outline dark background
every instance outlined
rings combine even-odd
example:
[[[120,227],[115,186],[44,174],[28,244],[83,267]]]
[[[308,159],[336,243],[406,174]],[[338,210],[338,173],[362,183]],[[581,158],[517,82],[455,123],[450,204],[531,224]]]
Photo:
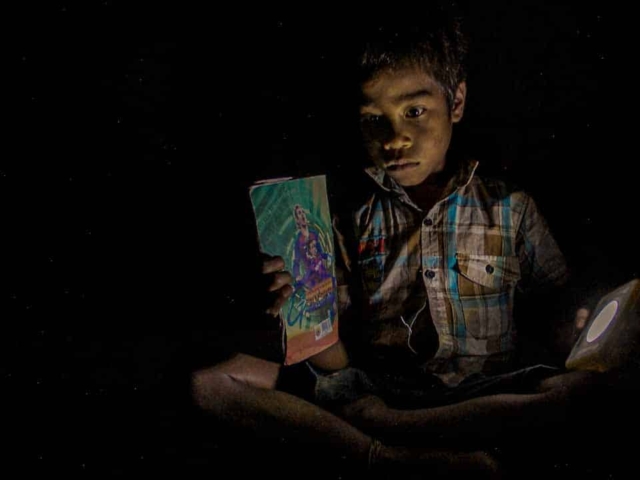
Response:
[[[226,283],[242,283],[244,270],[234,267],[234,239],[244,239],[252,220],[243,215],[244,186],[252,180],[278,175],[329,172],[333,180],[358,168],[359,160],[346,73],[349,48],[363,23],[385,25],[385,15],[367,9],[368,20],[316,5],[298,13],[283,7],[160,7],[150,2],[89,1],[51,1],[46,7],[28,3],[6,17],[13,27],[4,71],[10,81],[4,115],[6,137],[0,164],[2,231],[0,309],[0,390],[5,404],[7,469],[125,474],[160,470],[169,457],[176,466],[185,458],[178,445],[192,433],[164,403],[183,387],[180,375],[185,344],[206,321],[220,321]],[[634,86],[629,72],[631,31],[623,12],[607,7],[578,7],[564,1],[541,7],[538,2],[459,2],[472,41],[468,107],[454,138],[492,170],[506,174],[534,195],[586,290],[600,293],[633,277],[640,271],[635,223]],[[412,6],[403,4],[397,14],[419,15]],[[171,423],[170,441],[163,427]]]

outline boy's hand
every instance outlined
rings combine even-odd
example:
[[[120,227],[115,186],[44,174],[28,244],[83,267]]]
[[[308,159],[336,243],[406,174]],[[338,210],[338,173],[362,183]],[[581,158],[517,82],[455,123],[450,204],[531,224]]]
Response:
[[[574,324],[576,331],[581,332],[586,325],[586,323],[589,318],[591,311],[584,307],[582,307],[577,310],[575,315]]]
[[[265,312],[274,317],[278,316],[280,309],[293,292],[292,282],[294,277],[288,272],[284,271],[285,263],[282,257],[272,257],[265,254],[262,264],[262,273],[264,277],[269,300],[269,305]]]

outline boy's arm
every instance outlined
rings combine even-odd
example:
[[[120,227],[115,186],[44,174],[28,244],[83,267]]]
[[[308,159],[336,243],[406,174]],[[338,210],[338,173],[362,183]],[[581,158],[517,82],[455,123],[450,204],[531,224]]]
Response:
[[[576,320],[582,313],[571,288],[566,287],[557,287],[527,294],[517,294],[515,312],[514,314],[517,322],[519,342],[523,359],[528,363],[549,362],[555,364],[562,365],[569,353],[577,337]]]
[[[516,241],[521,271],[521,280],[519,284],[514,313],[517,323],[519,338],[524,350],[549,359],[558,363],[563,363],[575,340],[575,325],[576,313],[581,305],[577,289],[572,286],[567,264],[545,220],[540,213],[533,199],[526,197],[525,208]]]
[[[308,361],[313,366],[325,371],[334,371],[342,369],[348,366],[348,357],[344,345],[340,339],[336,343],[319,353],[309,358]]]
[[[310,358],[309,361],[312,365],[327,371],[332,371],[344,368],[348,365],[349,361],[343,338],[353,327],[356,313],[352,305],[351,292],[349,286],[352,274],[351,261],[353,253],[349,247],[353,243],[351,238],[346,234],[345,229],[349,230],[347,225],[341,225],[339,221],[340,216],[334,215],[332,225],[334,234],[336,255],[335,256],[335,269],[338,288],[338,318],[340,333],[340,338],[336,344],[324,351]]]

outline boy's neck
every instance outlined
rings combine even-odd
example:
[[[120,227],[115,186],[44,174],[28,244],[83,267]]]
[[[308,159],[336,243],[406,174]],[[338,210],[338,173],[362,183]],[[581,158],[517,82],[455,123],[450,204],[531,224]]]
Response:
[[[403,187],[410,199],[423,211],[428,212],[441,198],[445,189],[452,177],[452,169],[445,167],[442,171],[432,174],[420,184],[413,186],[407,186]]]

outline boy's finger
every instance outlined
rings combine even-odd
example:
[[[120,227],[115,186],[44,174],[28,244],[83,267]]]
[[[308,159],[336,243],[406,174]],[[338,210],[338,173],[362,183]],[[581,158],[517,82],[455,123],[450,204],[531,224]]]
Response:
[[[577,330],[581,330],[585,328],[586,323],[589,318],[590,314],[591,313],[589,309],[582,307],[584,308],[580,308],[576,311],[574,323]]]
[[[262,274],[268,274],[282,271],[285,267],[285,263],[282,257],[275,257],[267,258],[263,261],[262,268]]]
[[[274,300],[274,302],[272,306],[266,310],[266,313],[273,316],[277,316],[280,310],[288,298],[292,295],[293,291],[293,287],[290,285],[286,285],[277,292],[278,293]]]
[[[273,292],[293,283],[293,279],[292,275],[288,272],[283,272],[281,271],[273,274],[273,280],[269,286],[268,289],[269,292]]]

